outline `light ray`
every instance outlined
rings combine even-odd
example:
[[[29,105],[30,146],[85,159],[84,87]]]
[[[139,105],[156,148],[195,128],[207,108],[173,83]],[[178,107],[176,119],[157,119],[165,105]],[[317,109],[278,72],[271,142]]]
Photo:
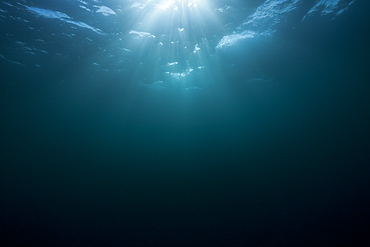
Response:
[[[183,87],[198,86],[200,82],[204,80],[203,68],[210,66],[209,57],[215,47],[209,47],[208,38],[215,30],[223,28],[218,23],[212,4],[207,0],[163,0],[161,1],[146,1],[140,4],[136,3],[135,7],[140,9],[135,23],[123,39],[129,44],[127,48],[136,52],[136,60],[140,65],[140,69],[137,70],[137,80],[141,83],[151,83],[159,81],[163,81],[163,85],[172,86],[174,85]],[[141,61],[146,61],[144,65]]]

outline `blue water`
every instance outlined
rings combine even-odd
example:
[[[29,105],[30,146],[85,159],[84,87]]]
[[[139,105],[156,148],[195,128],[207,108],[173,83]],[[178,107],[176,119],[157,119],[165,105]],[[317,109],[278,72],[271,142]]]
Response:
[[[0,1],[0,7],[0,226],[0,246],[337,246],[369,246],[370,216],[370,105],[369,20],[370,2],[358,0],[262,0],[250,1],[228,0],[154,1],[135,0],[35,0]]]

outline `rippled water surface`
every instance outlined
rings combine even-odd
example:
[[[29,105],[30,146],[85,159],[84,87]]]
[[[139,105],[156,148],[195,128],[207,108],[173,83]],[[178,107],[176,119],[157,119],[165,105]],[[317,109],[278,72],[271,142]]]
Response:
[[[30,0],[0,1],[0,199],[0,241],[2,246],[369,246],[368,231],[370,227],[369,199],[370,151],[369,51],[368,39],[370,2],[358,0],[260,0],[252,1],[230,0]]]

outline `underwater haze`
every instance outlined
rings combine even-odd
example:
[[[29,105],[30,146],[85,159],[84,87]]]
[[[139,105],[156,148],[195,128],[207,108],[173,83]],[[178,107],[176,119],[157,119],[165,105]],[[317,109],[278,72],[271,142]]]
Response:
[[[0,246],[244,246],[370,246],[370,65],[369,58],[370,2],[364,0],[55,0],[0,0]]]

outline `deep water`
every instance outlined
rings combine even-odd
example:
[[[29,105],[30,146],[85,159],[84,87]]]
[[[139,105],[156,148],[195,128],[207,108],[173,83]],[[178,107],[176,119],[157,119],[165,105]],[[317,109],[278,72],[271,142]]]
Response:
[[[286,0],[234,1],[159,1],[71,0],[33,1],[0,1],[0,246],[336,246],[370,246],[370,94],[369,1],[315,1]]]

